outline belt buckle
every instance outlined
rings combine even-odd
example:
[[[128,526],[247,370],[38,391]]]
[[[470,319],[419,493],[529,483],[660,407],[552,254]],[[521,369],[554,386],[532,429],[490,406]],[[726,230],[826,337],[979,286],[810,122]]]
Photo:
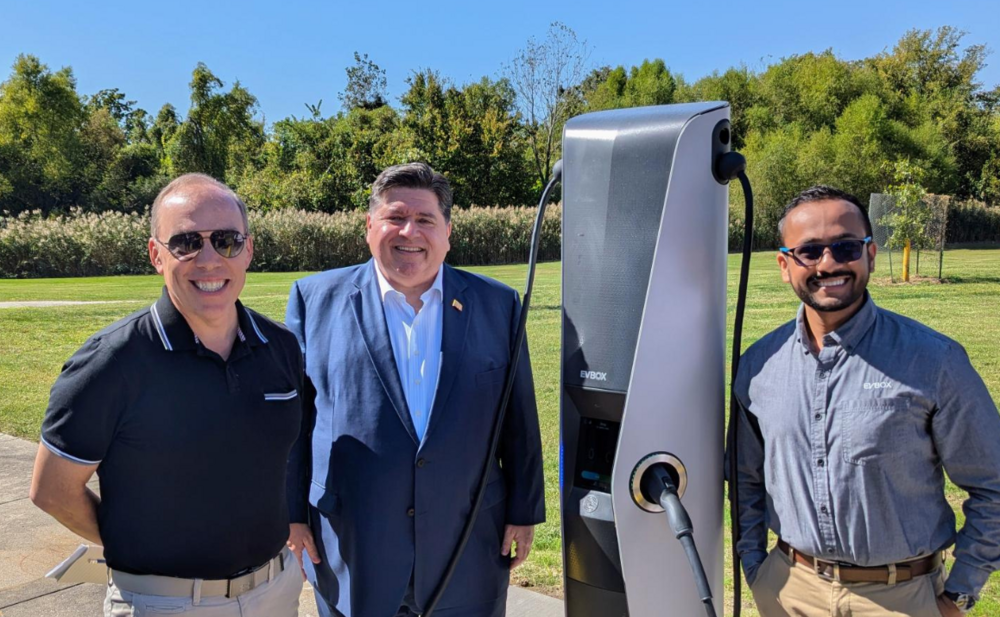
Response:
[[[829,581],[842,582],[841,575],[841,566],[850,564],[843,564],[837,561],[826,561],[813,557],[813,565],[815,574],[821,579]]]
[[[231,599],[239,596],[255,588],[255,580],[254,573],[250,572],[241,576],[228,580],[226,597]]]

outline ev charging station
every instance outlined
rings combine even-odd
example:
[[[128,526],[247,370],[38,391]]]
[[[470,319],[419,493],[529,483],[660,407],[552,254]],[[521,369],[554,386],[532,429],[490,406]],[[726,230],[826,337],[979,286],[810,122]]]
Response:
[[[724,374],[729,181],[739,177],[746,203],[743,257],[733,339],[735,352],[739,351],[752,237],[753,203],[744,157],[730,150],[731,132],[728,102],[709,102],[596,112],[575,117],[564,126],[563,155],[541,197],[532,237],[527,281],[503,394],[497,409],[493,435],[470,514],[445,571],[422,616],[431,617],[458,564],[484,499],[523,342],[546,203],[556,182],[563,186],[562,255],[563,289],[559,477],[561,500],[565,609],[567,617],[651,617],[721,613],[721,599],[711,591],[722,589]],[[734,581],[734,614],[739,616],[739,579]],[[738,507],[731,484],[731,509]],[[740,358],[736,352],[732,365],[734,375]]]
[[[729,105],[715,102],[617,110],[581,115],[566,122],[563,139],[563,291],[560,476],[565,604],[567,617],[636,617],[703,614],[706,608],[694,583],[687,555],[664,519],[664,508],[640,488],[653,466],[668,468],[682,502],[694,521],[694,535],[709,587],[721,593],[723,580],[723,494],[726,279],[728,220],[728,179],[716,177],[716,161],[730,150]],[[721,614],[720,593],[708,602]]]

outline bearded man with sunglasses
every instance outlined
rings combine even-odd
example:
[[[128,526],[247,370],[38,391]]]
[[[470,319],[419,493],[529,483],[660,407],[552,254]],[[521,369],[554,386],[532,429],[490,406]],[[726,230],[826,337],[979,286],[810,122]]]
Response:
[[[1000,565],[1000,414],[960,344],[914,321],[877,307],[866,288],[876,255],[869,218],[857,198],[831,187],[815,186],[801,193],[787,207],[778,227],[784,244],[777,257],[783,278],[802,301],[797,318],[762,338],[743,355],[734,387],[741,408],[737,426],[738,495],[740,540],[737,547],[748,582],[762,617],[863,615],[956,616],[969,612],[991,573]],[[955,517],[945,495],[944,472],[970,495],[964,505],[966,523],[957,533]],[[943,565],[943,551],[954,545],[955,562],[948,576]],[[767,553],[768,528],[778,535],[777,547]]]
[[[104,608],[105,616],[160,613],[242,617],[289,617],[296,614],[303,580],[291,552],[285,547],[290,528],[285,486],[288,455],[302,428],[303,361],[295,337],[284,327],[243,306],[238,300],[253,252],[245,205],[228,187],[208,176],[188,173],[167,185],[153,203],[148,251],[153,266],[164,278],[164,292],[156,302],[95,334],[67,362],[51,391],[32,481],[31,500],[76,534],[103,547],[110,573]],[[95,471],[100,480],[100,497],[86,487]]]

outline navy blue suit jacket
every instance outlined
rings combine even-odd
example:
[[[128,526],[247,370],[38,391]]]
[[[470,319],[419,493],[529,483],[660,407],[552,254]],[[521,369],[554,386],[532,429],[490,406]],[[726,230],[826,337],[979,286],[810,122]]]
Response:
[[[358,617],[392,616],[400,606],[412,573],[416,604],[422,609],[438,583],[470,511],[478,479],[485,462],[521,305],[515,290],[490,279],[444,266],[442,356],[438,388],[423,443],[417,440],[398,373],[381,302],[374,262],[325,272],[296,281],[291,291],[285,322],[298,339],[305,356],[307,395],[303,402],[308,422],[293,450],[288,471],[291,521],[310,523],[324,562],[313,568],[304,560],[323,613]],[[544,491],[540,437],[530,364],[525,343],[485,499],[472,536],[440,608],[469,607],[463,614],[480,614],[480,609],[504,601],[509,578],[509,559],[500,555],[504,524],[529,525],[544,521]]]

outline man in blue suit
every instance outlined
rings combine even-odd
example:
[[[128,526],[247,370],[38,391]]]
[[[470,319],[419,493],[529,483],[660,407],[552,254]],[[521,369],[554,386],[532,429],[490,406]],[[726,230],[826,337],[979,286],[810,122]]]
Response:
[[[320,273],[294,283],[285,319],[305,353],[307,388],[315,392],[303,402],[310,417],[289,463],[290,544],[315,590],[320,613],[325,616],[384,617],[420,615],[441,578],[470,512],[509,365],[512,342],[521,307],[516,292],[504,284],[442,264],[450,247],[452,194],[446,179],[421,162],[386,168],[374,182],[365,226],[373,259],[364,264]],[[503,617],[510,570],[524,561],[530,551],[534,525],[544,521],[544,493],[540,437],[530,364],[525,343],[485,497],[469,543],[435,614],[441,617]]]

